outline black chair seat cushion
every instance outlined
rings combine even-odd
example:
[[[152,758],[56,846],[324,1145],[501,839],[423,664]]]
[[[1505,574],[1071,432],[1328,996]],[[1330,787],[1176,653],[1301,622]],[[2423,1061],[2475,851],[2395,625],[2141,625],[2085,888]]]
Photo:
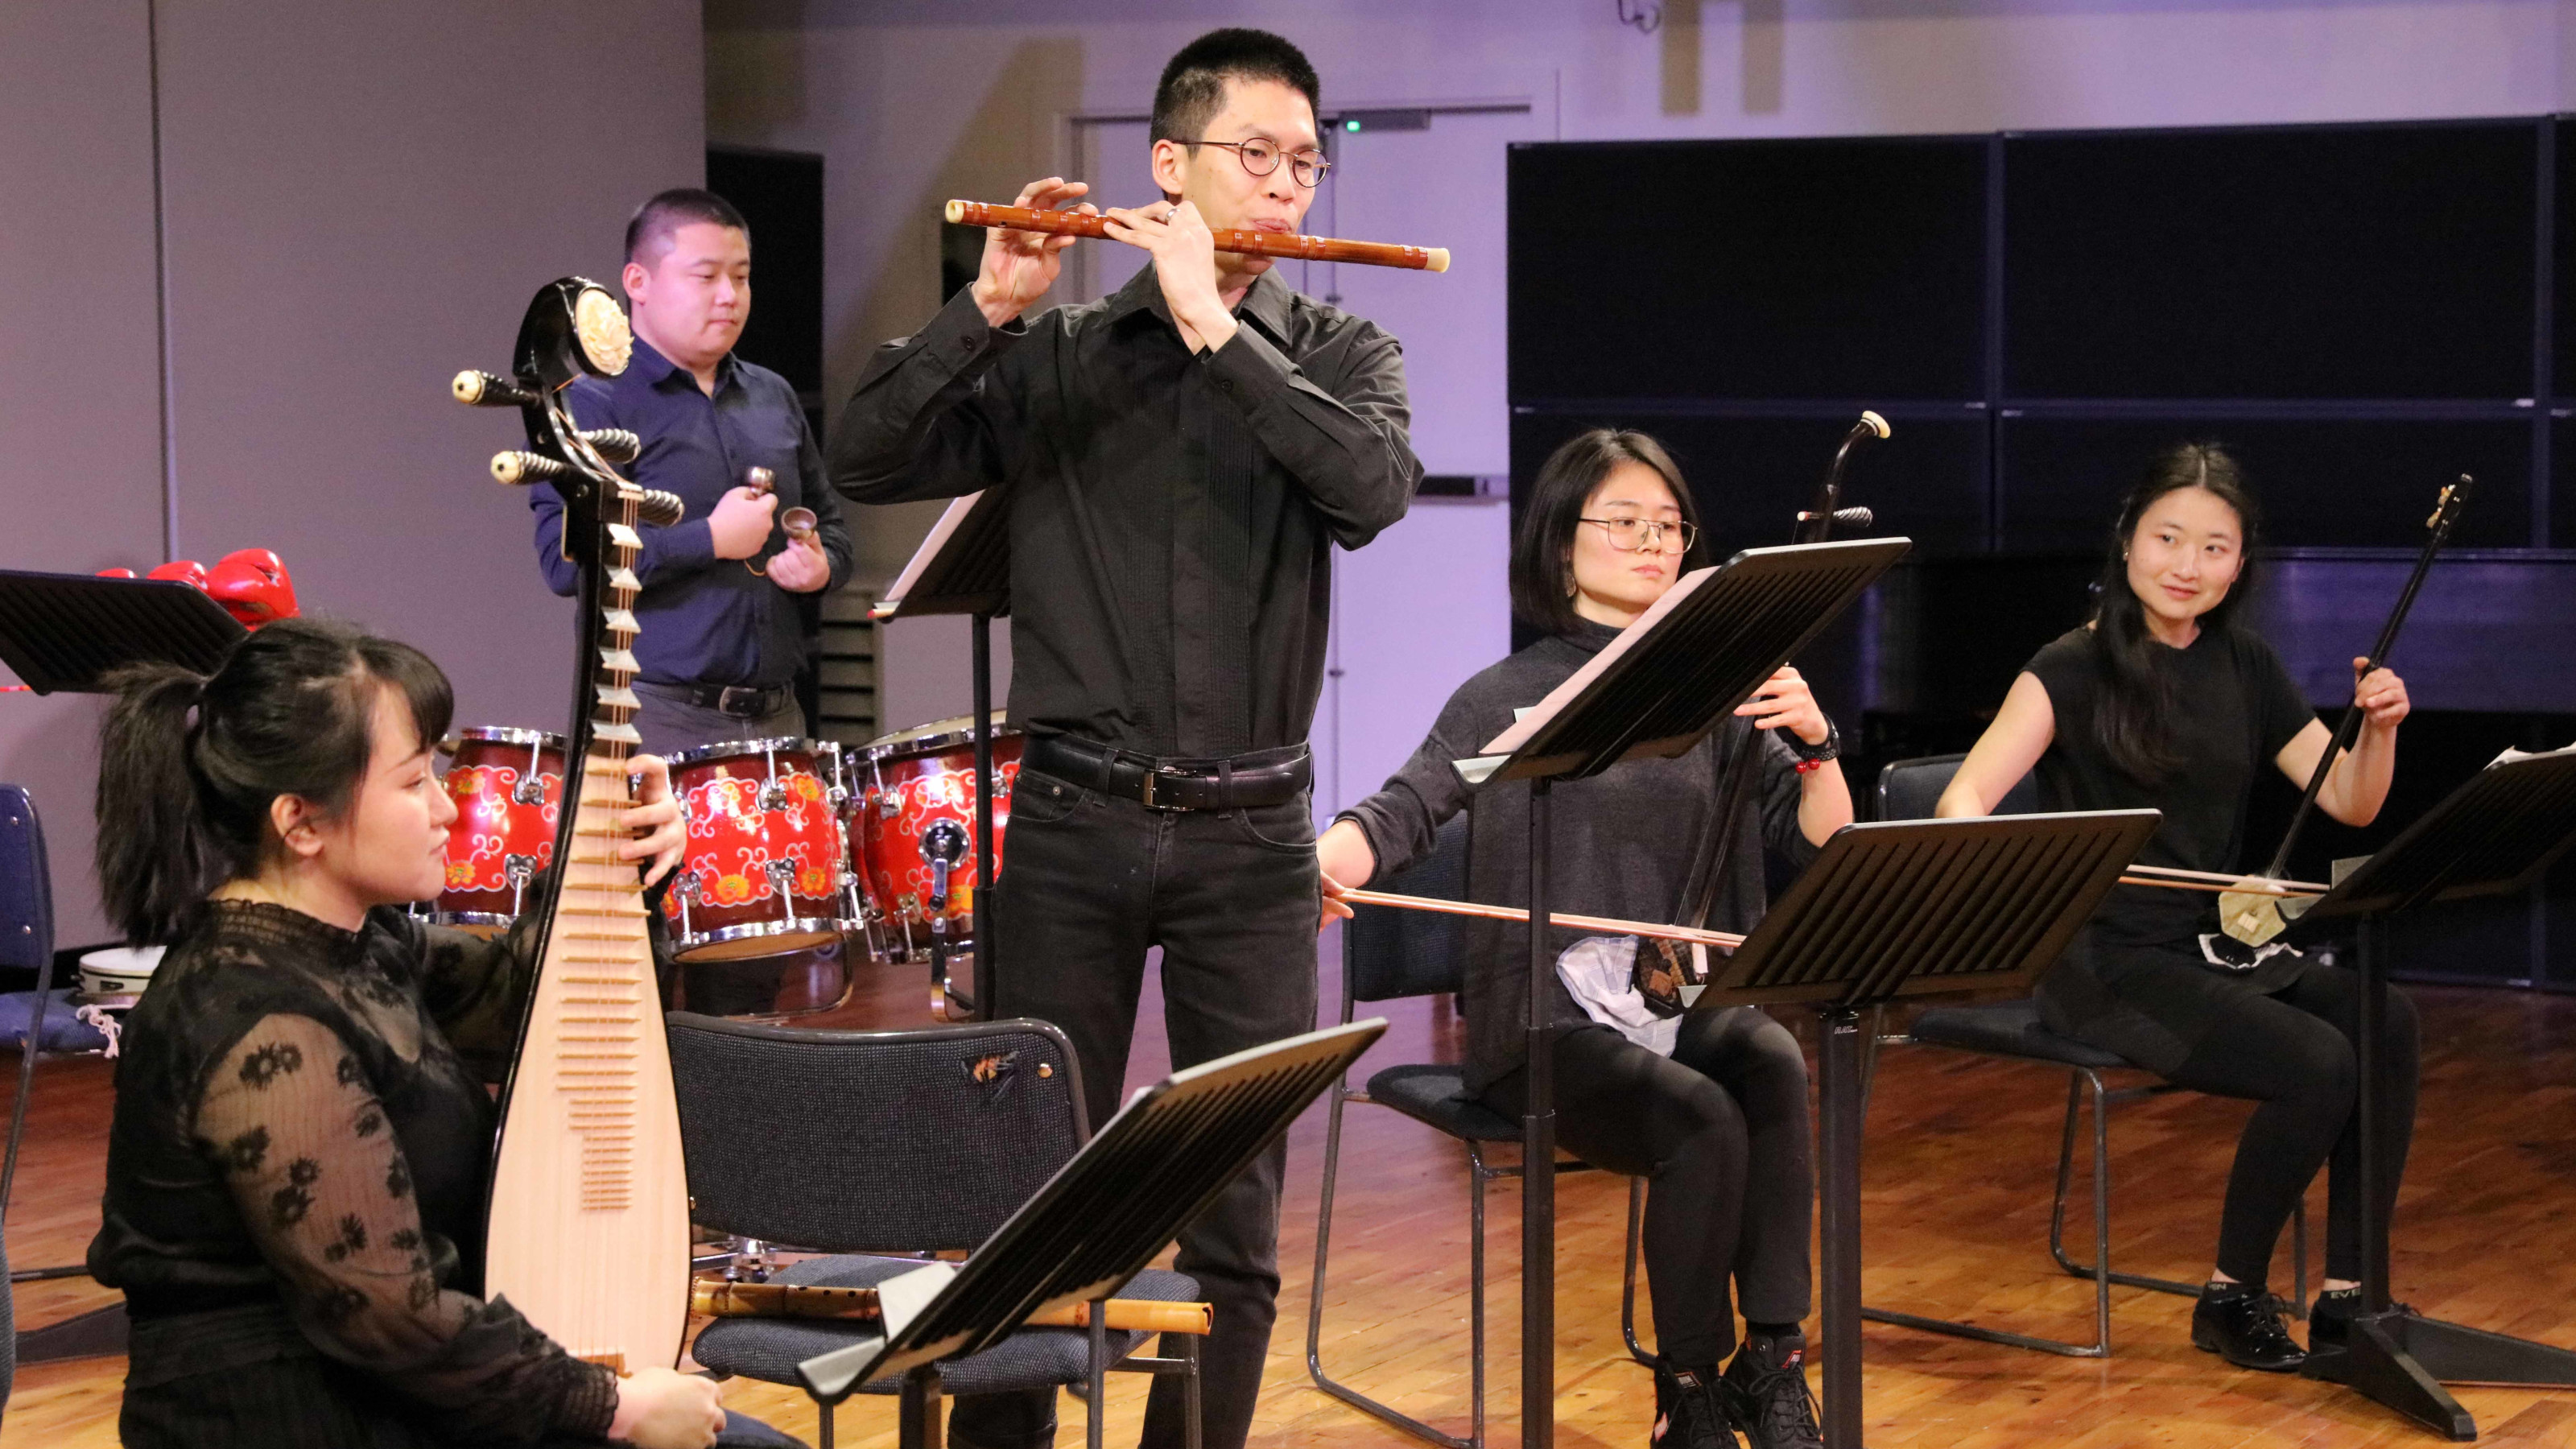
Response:
[[[697,1338],[692,1355],[709,1370],[772,1383],[795,1384],[798,1363],[875,1335],[870,1328],[821,1320],[726,1318],[711,1323]],[[1087,1330],[1025,1327],[986,1351],[946,1361],[940,1367],[945,1392],[951,1396],[1056,1387],[1085,1381],[1089,1374]],[[921,1260],[845,1255],[806,1260],[781,1269],[770,1281],[864,1288],[922,1266]],[[1197,1281],[1174,1271],[1148,1268],[1114,1296],[1159,1301],[1199,1301]],[[1135,1350],[1150,1335],[1112,1330],[1107,1339],[1112,1362]],[[897,1394],[901,1381],[891,1378],[864,1386],[862,1393]]]
[[[1370,1099],[1416,1119],[1449,1136],[1466,1141],[1518,1141],[1522,1126],[1476,1101],[1465,1089],[1460,1065],[1420,1064],[1386,1068],[1370,1078],[1365,1089]]]
[[[2117,1054],[2053,1033],[2041,1022],[2035,1001],[2025,1001],[1932,1008],[1916,1017],[1907,1034],[1917,1042],[1987,1053],[2010,1055],[2090,1069],[2130,1068],[2135,1065]]]

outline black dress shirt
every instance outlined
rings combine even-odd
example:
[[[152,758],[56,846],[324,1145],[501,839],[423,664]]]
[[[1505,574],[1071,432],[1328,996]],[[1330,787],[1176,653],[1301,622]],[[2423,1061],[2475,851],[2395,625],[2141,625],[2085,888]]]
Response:
[[[880,503],[1011,489],[1012,721],[1038,733],[1070,733],[1145,754],[1207,758],[1304,742],[1313,718],[1327,646],[1331,545],[1357,548],[1403,516],[1422,472],[1407,439],[1408,410],[1398,341],[1375,325],[1295,293],[1272,272],[1258,278],[1235,313],[1241,326],[1224,347],[1193,355],[1170,318],[1150,265],[1113,297],[993,329],[963,288],[919,334],[880,348],[839,419],[831,440],[832,483],[853,500]]]
[[[634,610],[641,628],[633,647],[643,680],[665,683],[777,687],[790,681],[806,660],[808,627],[798,597],[750,571],[745,561],[716,558],[708,518],[724,492],[741,484],[753,465],[773,471],[778,516],[799,505],[818,515],[818,538],[832,569],[825,592],[846,582],[851,566],[851,538],[795,392],[780,375],[729,355],[719,363],[714,394],[638,337],[626,372],[613,379],[580,378],[569,389],[569,409],[583,428],[619,427],[638,434],[644,449],[627,473],[641,486],[675,493],[686,506],[683,522],[666,528],[644,527],[637,571],[643,587]],[[530,489],[537,554],[549,585],[559,596],[575,592],[578,570],[560,553],[562,500],[551,485],[540,483]],[[771,539],[749,563],[762,565],[787,543],[774,522]]]

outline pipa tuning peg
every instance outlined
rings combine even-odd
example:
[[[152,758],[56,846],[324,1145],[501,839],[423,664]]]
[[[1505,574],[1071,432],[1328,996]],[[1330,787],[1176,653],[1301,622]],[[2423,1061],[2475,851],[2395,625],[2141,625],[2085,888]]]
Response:
[[[1838,527],[1864,529],[1874,526],[1874,512],[1866,506],[1854,506],[1837,509],[1834,514],[1834,522]]]
[[[491,463],[491,473],[496,480],[506,485],[521,486],[540,481],[551,481],[569,475],[573,469],[560,461],[523,450],[511,450],[496,454]]]
[[[538,395],[505,378],[483,371],[468,369],[456,374],[451,383],[451,393],[458,402],[471,406],[528,406],[539,401]]]
[[[579,435],[598,452],[602,459],[612,464],[622,465],[632,463],[641,453],[641,440],[637,434],[626,429],[604,428],[584,431]]]
[[[682,520],[685,510],[684,502],[675,494],[660,490],[640,490],[638,501],[638,518],[643,522],[659,527],[675,526]]]

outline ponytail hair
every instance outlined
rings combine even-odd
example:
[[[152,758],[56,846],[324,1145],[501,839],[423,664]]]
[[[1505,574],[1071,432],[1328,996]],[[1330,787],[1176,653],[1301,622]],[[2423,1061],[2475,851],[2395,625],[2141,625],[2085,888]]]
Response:
[[[2233,457],[2217,442],[2179,444],[2158,454],[2123,502],[2103,569],[2093,587],[2097,601],[2092,639],[2104,668],[2105,686],[2095,707],[2093,725],[2099,744],[2114,766],[2141,784],[2158,785],[2183,764],[2173,740],[2172,720],[2184,704],[2174,697],[2170,676],[2156,668],[2143,603],[2128,583],[2128,549],[2142,518],[2156,501],[2173,492],[2196,487],[2214,494],[2239,516],[2241,539],[2240,569],[2224,598],[2198,619],[2202,629],[2226,630],[2254,584],[2253,550],[2260,523],[2259,510]]]
[[[210,677],[167,663],[130,666],[109,679],[119,695],[103,726],[98,784],[96,867],[107,912],[133,944],[171,943],[186,933],[209,894],[229,880],[255,875],[275,844],[270,805],[280,795],[300,796],[327,820],[349,807],[371,764],[374,711],[386,685],[402,695],[423,745],[445,735],[452,712],[452,686],[435,664],[414,647],[310,616],[277,621],[243,640]]]

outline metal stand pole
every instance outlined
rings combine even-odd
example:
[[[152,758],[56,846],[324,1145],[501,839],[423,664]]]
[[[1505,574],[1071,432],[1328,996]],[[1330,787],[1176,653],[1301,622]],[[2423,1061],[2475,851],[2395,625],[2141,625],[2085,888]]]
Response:
[[[1554,962],[1550,948],[1550,779],[1541,776],[1530,783],[1530,913],[1526,1039],[1526,1111],[1523,1119],[1522,1412],[1524,1449],[1553,1449],[1553,1252],[1555,1123],[1549,1019]]]
[[[1823,1438],[1830,1449],[1861,1449],[1863,1430],[1861,1315],[1860,1163],[1862,1139],[1861,1076],[1862,1017],[1856,1009],[1838,1003],[1820,1010],[1820,1116],[1824,1144],[1820,1210]]]
[[[977,792],[975,812],[975,884],[970,920],[973,937],[974,1018],[994,1020],[992,919],[986,907],[994,876],[993,796],[995,783],[990,723],[991,709],[990,614],[979,613],[972,616],[973,709]]]

